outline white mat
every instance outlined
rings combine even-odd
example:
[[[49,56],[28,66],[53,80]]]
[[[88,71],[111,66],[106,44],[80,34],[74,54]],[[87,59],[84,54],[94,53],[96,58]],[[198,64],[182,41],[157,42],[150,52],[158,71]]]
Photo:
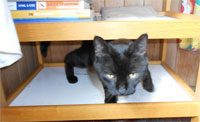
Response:
[[[75,84],[69,84],[65,77],[64,67],[45,67],[33,80],[9,106],[23,106],[46,105],[58,105],[81,104],[95,104],[104,103],[104,95],[103,88],[101,83],[98,79],[95,73],[88,73],[87,69],[77,69],[75,70],[77,77],[78,75],[79,82]],[[167,72],[161,65],[150,65],[149,67],[155,87],[155,91],[152,93],[145,91],[140,84],[137,87],[135,94],[125,97],[119,97],[118,103],[143,102],[159,102],[182,101],[190,101],[192,100],[187,94],[176,82]]]

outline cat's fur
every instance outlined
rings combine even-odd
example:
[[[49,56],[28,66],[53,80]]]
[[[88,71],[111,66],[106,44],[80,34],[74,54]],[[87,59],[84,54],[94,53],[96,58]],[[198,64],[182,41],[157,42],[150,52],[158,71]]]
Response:
[[[73,51],[68,54],[67,55],[65,58],[65,71],[67,78],[70,83],[75,83],[79,80],[78,79],[75,75],[74,77],[74,67],[88,67],[93,65],[94,57],[94,49],[93,42],[91,41],[86,41],[82,43],[81,47]]]
[[[153,90],[153,85],[150,73],[148,69],[148,59],[146,54],[146,50],[148,38],[148,34],[144,34],[134,41],[126,40],[119,40],[107,42],[100,37],[96,36],[93,42],[83,42],[82,46],[78,49],[70,53],[66,56],[65,63],[66,63],[65,68],[67,78],[70,83],[76,83],[78,80],[76,76],[74,76],[73,67],[77,66],[81,66],[85,67],[94,65],[96,72],[104,87],[105,95],[105,103],[117,103],[117,96],[127,95],[134,94],[135,90],[137,84],[142,81],[143,86],[147,91],[152,92]]]

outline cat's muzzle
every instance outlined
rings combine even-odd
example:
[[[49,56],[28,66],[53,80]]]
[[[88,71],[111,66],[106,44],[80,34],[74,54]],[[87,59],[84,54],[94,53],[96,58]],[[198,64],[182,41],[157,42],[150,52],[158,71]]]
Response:
[[[134,89],[130,89],[120,88],[119,90],[118,88],[118,92],[117,95],[120,96],[125,96],[129,95],[134,94],[136,90]]]

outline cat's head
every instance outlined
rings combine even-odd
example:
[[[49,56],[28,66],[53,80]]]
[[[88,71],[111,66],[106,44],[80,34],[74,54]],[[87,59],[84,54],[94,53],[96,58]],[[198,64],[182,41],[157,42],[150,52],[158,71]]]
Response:
[[[111,42],[106,41],[102,38],[97,36],[94,38],[95,56],[94,66],[97,73],[99,77],[103,84],[104,88],[108,90],[112,95],[118,95],[116,96],[125,95],[129,95],[134,93],[135,91],[136,86],[142,79],[146,69],[147,69],[148,63],[148,59],[146,54],[146,50],[148,38],[148,34],[142,34],[138,39],[134,41],[128,40],[123,40],[109,41]]]

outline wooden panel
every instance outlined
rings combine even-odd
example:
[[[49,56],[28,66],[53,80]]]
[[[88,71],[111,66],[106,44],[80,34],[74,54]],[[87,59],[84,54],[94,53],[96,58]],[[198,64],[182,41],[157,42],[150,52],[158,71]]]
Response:
[[[4,90],[2,84],[2,82],[1,77],[2,79],[1,72],[1,68],[0,71],[0,117],[1,115],[1,109],[6,106],[7,106],[6,98],[5,97]],[[1,121],[1,116],[0,119]]]
[[[198,68],[198,72],[197,76],[198,74],[196,84],[195,94],[196,100],[200,102],[200,63]],[[199,115],[199,117],[200,117],[200,116]]]
[[[93,0],[93,4],[95,12],[100,12],[101,8],[104,7],[104,0]]]
[[[41,52],[40,46],[40,42],[37,42],[35,43],[37,55],[38,61],[38,63],[42,65],[43,63],[43,58]]]
[[[144,0],[144,5],[147,6],[151,6],[157,11],[162,11],[163,9],[163,0]]]
[[[194,116],[191,120],[191,122],[200,122],[200,113],[199,116],[195,117]]]
[[[33,70],[37,65],[37,57],[36,59],[34,44],[32,43],[21,43],[21,47],[23,55],[23,56],[17,63],[18,67],[16,68],[18,68],[17,72],[19,72],[20,79],[19,83],[23,81],[26,78],[27,74],[31,73]]]
[[[33,47],[33,43],[21,43],[21,47],[23,55],[23,56],[19,61],[8,67],[1,69],[2,79],[2,83],[5,93],[6,99],[10,94],[13,90],[14,91],[17,86],[26,78],[28,74],[32,72],[33,70],[37,65],[37,58],[35,58],[35,48]]]
[[[147,55],[150,61],[160,60],[161,58],[161,52],[162,54],[161,49],[161,43],[160,42],[162,41],[158,40],[149,40],[147,48]]]
[[[25,107],[10,107],[4,108],[2,112],[3,114],[3,120],[6,121],[26,121],[30,120],[35,121],[56,121],[63,120],[90,120],[111,119],[120,119],[141,118],[158,118],[163,117],[161,118],[168,117],[184,117],[197,116],[199,113],[199,103],[195,102],[181,102],[177,103],[175,102],[172,102],[168,103],[141,103],[119,104],[102,104],[80,105],[57,106],[55,106]]]
[[[20,75],[18,69],[18,64],[16,63],[15,62],[12,66],[8,67],[2,69],[2,84],[5,91],[5,95],[6,97],[17,87],[20,82]]]
[[[143,6],[144,2],[144,0],[125,0],[125,5],[123,6]]]
[[[70,52],[79,47],[80,47],[81,43],[82,42],[52,42],[50,46],[49,45],[48,54],[46,58],[45,57],[45,62],[64,62],[64,61],[66,54]]]
[[[124,0],[105,0],[105,7],[123,7],[124,5]]]
[[[28,73],[31,73],[36,66],[36,65],[38,61],[37,62],[36,58],[32,57],[35,55],[34,52],[36,50],[32,50],[35,49],[33,47],[35,46],[34,43],[23,43],[21,44],[24,50],[22,50],[23,52],[24,57],[26,60],[26,65],[28,69]]]
[[[166,58],[167,50],[167,39],[163,39],[165,40],[162,40],[162,59],[161,57],[162,62],[165,62]]]
[[[34,72],[32,72],[27,76],[23,82],[19,84],[17,88],[15,88],[15,91],[14,89],[10,95],[9,95],[7,99],[6,99],[8,104],[10,104],[17,96],[17,95],[21,94],[20,93],[32,80],[40,71],[40,70],[44,67],[40,65],[34,70],[32,71]]]
[[[179,47],[178,51],[176,65],[176,70],[177,74],[181,76],[185,82],[186,81],[190,86],[195,86],[197,78],[198,68],[200,60],[200,51],[195,52],[184,50],[186,49],[180,49]]]
[[[200,18],[200,16],[193,15],[189,14],[185,14],[172,12],[165,12],[165,14],[163,15],[167,16],[179,19],[184,20],[194,20],[198,21]],[[162,12],[161,11],[161,13],[162,13]]]
[[[180,0],[171,0],[171,12],[180,12],[181,8],[182,1]]]
[[[177,38],[200,37],[200,21],[192,21],[194,20],[188,21],[169,21],[165,20],[167,21],[137,21],[131,22],[133,21],[119,22],[120,21],[112,22],[107,21],[101,22],[76,22],[70,23],[72,22],[48,23],[36,23],[16,24],[16,26],[20,41],[26,42],[31,41],[56,41],[77,40],[93,40],[94,36],[97,35],[101,36],[105,39],[110,39],[127,38],[134,39],[138,38],[141,34],[146,33],[148,33],[150,39],[156,39]]]
[[[171,0],[163,0],[163,7],[162,11],[170,11],[171,7]]]
[[[178,47],[177,42],[176,40],[168,40],[167,43],[167,50],[166,61],[165,59],[167,65],[168,64],[175,72],[176,70],[176,64],[177,50],[177,45]]]
[[[22,48],[23,57],[17,62],[18,68],[17,66],[17,71],[15,72],[19,72],[20,78],[19,76],[20,80],[17,82],[21,83],[19,82],[22,81],[26,78],[26,75],[21,75],[23,74],[27,74],[28,71],[29,73],[29,67],[26,65],[28,65],[27,62],[27,53],[25,53],[26,51],[27,48],[28,50],[28,46],[23,45],[25,46],[21,45],[21,50]]]

